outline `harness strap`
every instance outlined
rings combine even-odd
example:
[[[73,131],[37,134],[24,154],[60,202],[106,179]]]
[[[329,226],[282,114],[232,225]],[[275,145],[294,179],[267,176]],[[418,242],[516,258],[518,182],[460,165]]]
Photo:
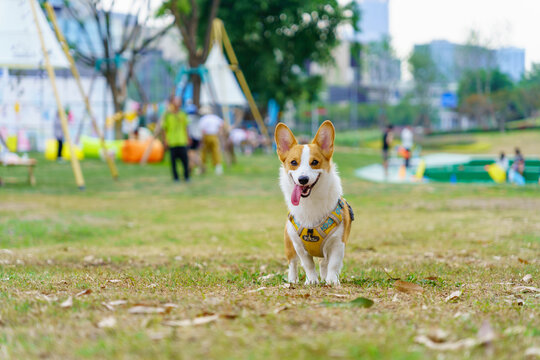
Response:
[[[322,221],[319,225],[313,228],[307,228],[303,227],[296,222],[294,217],[290,212],[288,215],[289,220],[294,227],[306,250],[311,256],[324,257],[322,249],[323,249],[324,241],[334,233],[343,221],[343,217],[344,203],[351,209],[349,204],[342,197],[338,201],[336,206],[326,219]]]

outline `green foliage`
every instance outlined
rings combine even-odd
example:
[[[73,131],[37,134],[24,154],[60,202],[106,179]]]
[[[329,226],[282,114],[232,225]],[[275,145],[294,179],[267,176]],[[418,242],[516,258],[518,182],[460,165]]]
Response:
[[[315,101],[323,83],[321,76],[311,76],[308,71],[309,62],[316,62],[323,65],[333,62],[331,50],[338,45],[337,32],[338,26],[347,23],[356,26],[360,14],[355,4],[340,6],[337,0],[328,1],[318,0],[306,2],[301,0],[274,1],[258,0],[221,0],[217,15],[223,22],[248,83],[258,101],[264,103],[273,97],[282,106],[287,99]],[[211,0],[200,0],[196,2],[199,15],[196,39],[191,39],[201,48],[208,25],[207,18],[212,2]],[[193,10],[186,0],[167,0],[158,14],[170,13],[176,5],[179,14],[190,15]]]
[[[473,94],[494,93],[504,90],[508,90],[513,87],[513,83],[509,76],[503,73],[497,69],[493,70],[483,70],[471,71],[466,72],[459,82],[458,95],[461,104],[468,96]]]
[[[409,58],[409,66],[415,82],[416,87],[425,92],[425,88],[436,82],[439,77],[436,66],[427,49],[419,48],[414,51]]]

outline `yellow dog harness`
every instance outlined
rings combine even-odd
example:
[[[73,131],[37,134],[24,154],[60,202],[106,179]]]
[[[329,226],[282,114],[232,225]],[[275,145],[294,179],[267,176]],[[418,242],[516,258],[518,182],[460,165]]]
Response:
[[[313,228],[306,228],[301,226],[290,212],[288,216],[290,221],[296,230],[305,248],[309,255],[317,257],[324,257],[323,250],[324,241],[336,230],[343,220],[344,206],[345,203],[350,208],[349,204],[344,199],[340,198],[335,208],[326,219],[317,226]]]

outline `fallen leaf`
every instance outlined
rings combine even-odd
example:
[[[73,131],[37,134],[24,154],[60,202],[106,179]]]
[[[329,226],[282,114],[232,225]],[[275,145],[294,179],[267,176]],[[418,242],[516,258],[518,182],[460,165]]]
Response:
[[[86,289],[76,294],[75,297],[79,297],[85,295],[91,294],[92,292],[92,290],[90,289]]]
[[[461,289],[456,291],[452,292],[449,296],[445,298],[445,302],[451,302],[456,301],[461,297],[462,293]]]
[[[178,320],[173,320],[165,321],[164,320],[163,325],[167,326],[178,327],[184,327],[198,325],[206,324],[212,322],[213,322],[219,319],[219,315],[215,314],[213,315],[203,316],[192,319]]]
[[[383,270],[385,273],[390,279],[391,280],[400,280],[400,278],[396,278],[394,277],[390,274],[392,270],[387,268],[383,268]]]
[[[526,283],[528,283],[532,280],[532,276],[531,274],[527,274],[523,277],[522,281]]]
[[[53,295],[39,294],[36,298],[39,300],[43,300],[48,302],[49,303],[55,301],[59,299],[57,297]]]
[[[222,318],[232,320],[232,319],[236,319],[238,316],[238,314],[230,313],[226,313],[222,314],[219,314],[219,317]]]
[[[424,279],[428,280],[433,281],[438,281],[439,279],[439,277],[435,276],[429,276]]]
[[[527,349],[526,350],[524,355],[527,357],[540,357],[540,347],[531,347]]]
[[[260,281],[266,281],[276,276],[275,274],[267,274],[269,275],[262,276],[257,279]]]
[[[426,335],[430,340],[436,343],[442,343],[447,341],[449,335],[447,331],[438,328],[433,330],[432,330],[427,334]]]
[[[369,308],[369,307],[373,306],[374,302],[371,300],[366,298],[360,297],[357,298],[349,302],[330,302],[324,301],[324,302],[320,304],[326,307],[344,307],[348,308],[355,307]]]
[[[406,293],[421,293],[425,290],[422,287],[416,284],[400,280],[398,280],[394,283],[394,287],[399,291]]]
[[[122,281],[118,279],[109,279],[111,280],[107,280],[107,282],[114,283],[119,283]]]
[[[485,320],[482,324],[477,334],[477,338],[480,344],[487,345],[494,341],[496,337],[495,333],[489,321]]]
[[[452,351],[464,349],[473,347],[478,344],[477,340],[470,338],[463,339],[458,341],[452,342],[437,343],[437,342],[431,340],[428,336],[424,335],[419,335],[413,340],[417,343],[424,345],[429,348],[434,350],[445,351]]]
[[[60,306],[63,308],[69,308],[73,306],[73,300],[72,296],[69,296],[66,300],[61,303]]]
[[[517,286],[513,289],[523,293],[532,292],[540,292],[540,289],[535,287],[527,286]]]
[[[128,313],[133,314],[161,314],[166,312],[166,309],[162,307],[156,307],[140,305],[138,305],[133,307],[128,310]]]
[[[344,294],[330,293],[327,295],[332,296],[339,298],[345,298],[348,296]]]
[[[104,318],[97,324],[98,328],[112,328],[116,326],[117,322],[115,318],[111,316],[110,317],[106,317]]]
[[[276,314],[277,314],[288,309],[289,308],[285,305],[280,307],[279,307],[274,310],[273,313]]]
[[[108,310],[113,311],[116,309],[105,302],[102,302],[102,305],[108,309]]]
[[[267,289],[267,287],[259,287],[261,288],[246,291],[246,293],[253,293],[261,291],[265,289]]]
[[[530,264],[530,262],[528,260],[520,258],[518,258],[518,261],[521,263],[526,264]]]
[[[126,304],[128,302],[125,300],[116,300],[112,301],[109,301],[107,304],[111,306],[117,306]]]
[[[291,283],[286,283],[279,286],[282,288],[291,289],[295,289],[294,288]]]
[[[151,284],[150,284],[147,286],[145,287],[149,288],[153,288],[157,287],[157,284],[153,283]]]
[[[522,334],[526,332],[526,327],[522,326],[516,326],[508,328],[502,333],[507,336],[512,335],[518,335]]]
[[[108,310],[113,311],[115,310],[115,306],[123,305],[127,303],[127,301],[125,300],[116,300],[114,301],[106,302],[102,302],[102,305],[106,307]]]

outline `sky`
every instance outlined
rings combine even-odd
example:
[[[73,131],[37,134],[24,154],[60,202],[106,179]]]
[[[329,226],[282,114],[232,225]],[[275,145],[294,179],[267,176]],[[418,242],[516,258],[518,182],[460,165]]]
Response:
[[[526,69],[530,69],[532,62],[540,62],[540,0],[390,0],[390,31],[393,45],[399,57],[405,59],[411,52],[414,44],[426,43],[436,39],[443,39],[459,43],[465,43],[472,28],[478,31],[483,42],[493,47],[510,46],[525,48],[526,52]]]

